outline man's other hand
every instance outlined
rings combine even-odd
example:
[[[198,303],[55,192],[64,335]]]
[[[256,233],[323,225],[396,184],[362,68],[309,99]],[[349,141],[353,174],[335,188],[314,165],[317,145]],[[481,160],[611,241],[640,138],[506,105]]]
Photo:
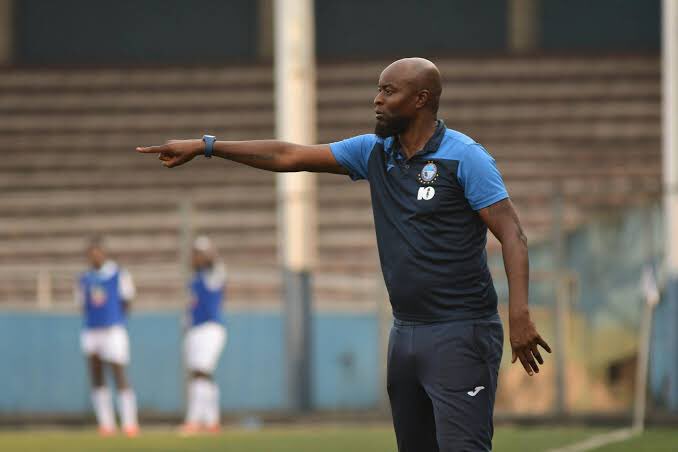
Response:
[[[512,363],[519,359],[527,373],[531,376],[539,371],[538,365],[543,365],[544,361],[537,347],[540,346],[549,353],[551,353],[551,348],[538,333],[528,313],[524,313],[519,315],[510,316],[510,342],[512,350]]]

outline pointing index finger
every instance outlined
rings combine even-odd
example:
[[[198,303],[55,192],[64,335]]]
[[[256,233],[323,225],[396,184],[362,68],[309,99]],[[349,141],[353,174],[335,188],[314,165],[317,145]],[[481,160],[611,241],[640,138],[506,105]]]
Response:
[[[155,146],[142,147],[138,147],[136,148],[137,152],[144,153],[158,153],[163,152],[169,150],[169,148],[167,144],[163,145]]]

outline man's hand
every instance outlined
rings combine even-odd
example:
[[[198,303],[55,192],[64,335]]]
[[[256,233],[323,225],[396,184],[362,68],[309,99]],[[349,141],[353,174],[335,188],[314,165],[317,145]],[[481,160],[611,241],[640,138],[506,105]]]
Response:
[[[142,147],[137,147],[136,150],[141,153],[158,154],[158,159],[162,161],[162,165],[168,168],[172,168],[188,162],[204,152],[204,142],[200,139],[194,139],[190,140],[169,140],[166,144],[158,146]]]
[[[510,336],[510,342],[512,350],[512,363],[519,359],[527,373],[531,376],[535,373],[539,372],[538,364],[543,365],[544,361],[537,347],[540,346],[549,353],[551,353],[551,348],[541,337],[538,333],[533,322],[531,320],[528,311],[520,314],[509,314]]]
[[[551,349],[538,333],[530,318],[528,305],[529,267],[527,240],[510,199],[507,198],[479,211],[479,215],[502,245],[502,253],[509,286],[509,311],[510,341],[513,353],[512,364],[519,358],[526,372],[531,376],[539,371],[539,366],[544,363],[537,346],[543,347],[547,352],[551,353]]]

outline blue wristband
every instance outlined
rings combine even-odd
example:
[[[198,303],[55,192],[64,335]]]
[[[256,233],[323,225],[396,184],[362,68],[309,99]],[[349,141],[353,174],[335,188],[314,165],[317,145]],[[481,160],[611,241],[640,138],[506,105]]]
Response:
[[[203,135],[202,140],[205,144],[204,155],[207,159],[212,157],[213,149],[213,145],[216,140],[216,137],[212,135]]]

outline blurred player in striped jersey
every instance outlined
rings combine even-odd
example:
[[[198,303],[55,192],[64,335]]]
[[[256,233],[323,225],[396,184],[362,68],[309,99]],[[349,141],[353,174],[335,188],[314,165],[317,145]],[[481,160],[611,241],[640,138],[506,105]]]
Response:
[[[128,335],[126,328],[126,317],[129,310],[129,306],[135,295],[135,289],[131,275],[107,257],[101,238],[96,238],[90,241],[87,251],[90,268],[80,276],[79,283],[76,288],[76,299],[82,307],[84,316],[84,328],[81,334],[81,347],[88,360],[92,387],[92,402],[94,406],[100,434],[105,437],[114,434],[116,430],[116,424],[111,393],[105,382],[104,369],[110,367],[114,375],[118,394],[118,406],[123,430],[127,436],[136,436],[139,430],[137,418],[136,398],[127,378],[125,368],[129,363],[130,356]]]
[[[189,327],[186,334],[184,345],[185,363],[190,375],[187,410],[185,421],[181,428],[183,434],[192,434],[201,431],[217,432],[220,428],[219,409],[219,389],[213,378],[213,374],[226,341],[226,333],[222,312],[222,307],[225,294],[226,274],[224,265],[219,259],[212,243],[206,236],[200,236],[194,241],[192,261],[194,273],[190,286],[192,300],[188,314]]]

